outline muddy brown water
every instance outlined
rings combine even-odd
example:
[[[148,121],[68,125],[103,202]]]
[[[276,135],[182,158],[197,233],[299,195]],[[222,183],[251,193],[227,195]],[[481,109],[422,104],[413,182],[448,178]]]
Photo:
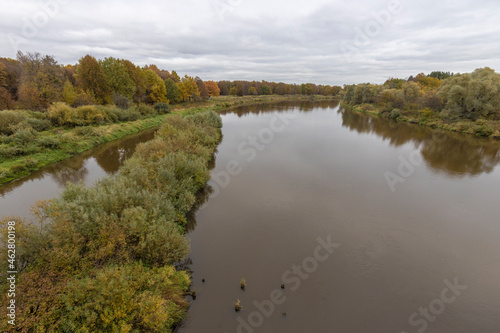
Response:
[[[190,233],[193,288],[198,293],[189,310],[189,317],[178,331],[183,333],[214,332],[361,332],[496,333],[500,332],[500,146],[498,142],[467,137],[342,111],[332,103],[306,104],[247,107],[223,114],[223,141],[219,145],[211,182],[212,192],[204,206],[196,213],[196,226]],[[236,314],[232,305],[239,299],[244,309]],[[245,291],[241,290],[239,284],[243,277],[246,281]]]
[[[190,226],[191,252],[189,263],[197,296],[190,306],[188,318],[177,331],[182,333],[215,332],[378,332],[485,333],[500,332],[500,143],[370,117],[340,110],[333,102],[246,106],[223,114],[223,139],[217,151],[209,189],[200,195],[202,205],[193,215]],[[83,181],[87,184],[115,171],[134,150],[137,143],[151,139],[152,132],[100,147],[90,152],[42,170],[29,178],[0,187],[0,215],[27,215],[34,200],[54,198],[67,181]],[[243,310],[237,314],[232,307],[239,298]],[[241,278],[246,280],[246,290],[240,290]]]

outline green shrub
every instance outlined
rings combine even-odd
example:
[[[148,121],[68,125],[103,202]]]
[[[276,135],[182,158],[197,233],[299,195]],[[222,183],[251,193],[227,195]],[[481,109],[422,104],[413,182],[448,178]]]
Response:
[[[479,125],[481,126],[476,126],[474,127],[475,135],[477,136],[481,136],[488,137],[492,135],[495,131],[493,127],[488,125]]]
[[[21,114],[15,111],[0,111],[0,133],[9,135],[13,134],[12,126],[14,126],[24,121],[25,117]]]
[[[115,93],[113,97],[113,101],[116,106],[122,109],[126,109],[130,108],[131,104],[131,100],[125,96],[118,94]]]
[[[20,156],[24,155],[24,149],[20,148],[21,147],[12,146],[0,145],[0,155],[1,157],[6,159],[18,156]]]
[[[95,275],[83,278],[73,278],[64,289],[59,299],[61,305],[60,309],[54,309],[62,320],[52,327],[53,331],[94,332],[171,332],[173,325],[183,318],[188,303],[182,298],[189,285],[189,276],[184,272],[178,272],[172,267],[167,267],[152,269],[145,267],[140,264],[133,263],[123,266],[108,266],[97,271]]]
[[[28,125],[34,129],[35,130],[39,132],[45,131],[51,128],[52,126],[52,124],[50,120],[46,119],[28,118],[26,121]]]
[[[118,121],[119,119],[118,114],[123,111],[121,109],[114,106],[108,106],[97,106],[97,108],[102,112],[100,113],[106,114],[107,118],[112,122],[114,123]]]
[[[391,111],[390,118],[395,119],[399,118],[401,115],[401,111],[398,109],[394,109]]]
[[[105,112],[103,112],[93,105],[87,105],[85,106],[81,106],[76,109],[77,118],[80,122],[80,124],[100,124],[106,122],[110,122],[110,121]]]
[[[0,134],[0,144],[7,144],[11,142],[11,138],[8,136],[4,134]]]
[[[63,126],[75,126],[75,122],[78,117],[76,110],[65,103],[61,102],[56,102],[51,105],[48,110],[48,116],[51,121],[56,125]]]
[[[157,110],[154,108],[148,105],[140,103],[136,108],[139,113],[143,116],[150,116],[155,115],[157,114]]]
[[[22,145],[26,145],[36,139],[38,135],[38,133],[30,127],[24,127],[26,128],[21,128],[17,130],[16,131],[11,137],[12,141],[18,144]]]
[[[91,126],[83,126],[75,129],[74,132],[75,134],[79,135],[92,137],[93,136],[97,136],[98,134],[95,128]]]
[[[433,110],[427,107],[428,108],[425,108],[421,110],[419,110],[419,112],[420,116],[424,118],[428,118],[432,116],[434,114]]]
[[[60,140],[52,136],[43,136],[39,138],[38,138],[37,142],[40,146],[48,148],[58,148],[60,145]]]
[[[134,121],[142,118],[141,114],[137,109],[136,107],[134,107],[124,110],[120,110],[120,111],[116,113],[119,121]]]
[[[17,173],[25,171],[30,171],[34,170],[37,166],[38,162],[31,158],[26,158],[19,164],[18,164],[11,168],[12,172]]]
[[[170,112],[170,108],[169,104],[165,103],[156,103],[154,106],[154,108],[157,112],[159,114],[166,114]]]

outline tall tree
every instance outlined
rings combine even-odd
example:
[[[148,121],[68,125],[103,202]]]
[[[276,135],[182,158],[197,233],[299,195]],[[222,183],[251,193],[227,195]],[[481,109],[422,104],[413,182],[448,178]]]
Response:
[[[130,99],[133,97],[136,89],[134,82],[130,76],[129,76],[128,72],[122,62],[112,57],[108,57],[103,60],[98,61],[103,69],[103,71],[108,85],[113,91],[116,94],[124,96]]]
[[[455,75],[445,80],[439,89],[438,94],[445,102],[445,115],[447,114],[475,120],[484,117],[495,117],[500,118],[500,74],[496,73],[493,69],[487,67],[485,68],[477,69],[472,73],[469,74]]]
[[[194,78],[190,76],[186,75],[182,78],[182,79],[180,83],[178,83],[181,101],[184,101],[195,100],[200,97],[200,93],[198,87]]]
[[[22,67],[22,72],[20,82],[20,86],[19,99],[24,106],[31,108],[47,108],[52,102],[61,100],[62,91],[65,80],[62,68],[52,56],[42,56],[38,53],[23,53],[19,51],[17,57]]]
[[[205,81],[205,84],[208,90],[209,95],[212,96],[220,96],[220,91],[219,87],[217,83],[213,81]]]
[[[210,95],[209,94],[208,90],[205,84],[201,78],[197,76],[195,79],[200,95],[201,98],[204,99],[208,99]]]
[[[144,71],[138,66],[134,65],[131,61],[127,60],[119,60],[128,75],[134,83],[135,87],[133,98],[133,101],[136,103],[144,102],[146,99],[146,87]]]
[[[105,73],[97,60],[92,55],[86,55],[79,60],[79,64],[77,67],[77,82],[79,87],[86,92],[94,96],[97,102],[101,104],[111,103],[112,91],[107,82]]]
[[[165,82],[166,90],[166,96],[168,100],[172,103],[177,103],[181,102],[179,89],[177,85],[172,78],[168,78],[163,82]]]
[[[154,104],[160,102],[164,102],[168,103],[169,101],[166,96],[166,92],[167,93],[164,81],[151,69],[148,69],[144,71],[146,87],[146,92],[147,98],[146,102]]]

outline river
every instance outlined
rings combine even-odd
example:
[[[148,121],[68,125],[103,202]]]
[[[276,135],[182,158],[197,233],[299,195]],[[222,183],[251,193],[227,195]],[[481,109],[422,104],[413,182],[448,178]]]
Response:
[[[498,142],[454,134],[344,111],[332,102],[304,102],[242,107],[223,113],[223,139],[217,150],[209,189],[200,196],[203,206],[194,212],[190,224],[191,254],[188,263],[197,295],[189,310],[189,316],[178,330],[182,333],[215,332],[361,332],[498,333],[500,329],[500,202],[500,146]],[[0,216],[19,215],[29,218],[29,208],[36,200],[49,199],[57,195],[67,181],[91,184],[104,175],[114,173],[140,142],[152,139],[153,131],[107,145],[42,170],[23,180],[0,187]],[[236,314],[233,304],[239,299],[244,309]],[[245,291],[239,287],[242,277],[246,280]]]
[[[218,332],[361,332],[379,333],[424,332],[448,333],[467,332],[500,333],[500,200],[499,143],[343,111],[331,103],[307,104],[298,105],[244,107],[223,114],[223,141],[219,146],[211,182],[212,192],[206,204],[196,213],[196,226],[190,233],[192,251],[190,257],[194,289],[198,293],[190,308],[189,317],[179,331],[183,333]],[[236,314],[233,305],[239,299],[244,309]],[[246,280],[245,290],[239,289],[242,277]]]

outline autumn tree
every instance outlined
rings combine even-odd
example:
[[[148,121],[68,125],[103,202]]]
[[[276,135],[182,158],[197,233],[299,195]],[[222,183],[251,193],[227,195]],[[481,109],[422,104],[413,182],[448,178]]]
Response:
[[[170,77],[173,81],[177,83],[181,82],[181,79],[175,70],[173,70],[170,76]]]
[[[139,103],[146,100],[146,85],[144,71],[138,66],[134,65],[131,61],[127,60],[119,60],[119,61],[130,78],[133,82],[135,87],[133,98],[134,103]]]
[[[7,72],[6,67],[1,61],[0,63],[0,87],[6,88],[8,83],[8,76]]]
[[[187,75],[185,75],[182,79],[180,83],[178,83],[179,90],[180,94],[179,94],[181,101],[188,101],[200,97],[200,93],[198,87],[194,78]]]
[[[500,74],[496,73],[493,69],[486,67],[485,68],[477,69],[472,73],[468,74],[455,75],[445,80],[438,91],[438,96],[444,100],[445,104],[444,115],[456,116],[474,120],[479,118],[496,117],[500,117]]]
[[[263,95],[271,95],[272,93],[272,92],[271,88],[267,85],[262,85],[261,90]]]
[[[207,88],[205,84],[201,78],[197,76],[195,79],[200,95],[201,98],[205,100],[209,98],[209,96],[210,96]]]
[[[170,103],[178,103],[181,101],[180,97],[180,93],[178,85],[176,84],[172,78],[168,78],[163,82],[165,83],[166,91],[166,96]]]
[[[437,71],[433,71],[427,76],[430,77],[442,80],[446,79],[454,75],[453,73],[448,71],[449,72]]]
[[[14,107],[14,101],[11,95],[8,90],[3,87],[0,87],[0,110],[13,109]]]
[[[20,79],[19,94],[18,96],[21,103],[26,107],[35,109],[48,107],[50,103],[60,100],[63,87],[65,80],[63,70],[52,56],[43,56],[38,53],[23,53],[19,51],[17,57],[22,67],[22,73]]]
[[[213,81],[205,81],[205,86],[207,87],[209,95],[215,97],[220,96],[220,89],[217,83]]]
[[[14,59],[6,58],[0,58],[0,62],[3,66],[4,70],[4,87],[9,93],[13,99],[17,99],[18,87],[20,82],[22,71],[22,66],[20,62]]]
[[[168,71],[164,70],[160,70],[156,65],[152,64],[151,65],[147,65],[142,69],[146,70],[150,69],[154,71],[162,80],[166,80],[166,79],[171,77],[171,75]]]
[[[93,96],[99,104],[106,104],[111,102],[112,89],[109,86],[103,69],[97,60],[92,55],[86,55],[79,60],[79,64],[77,67],[77,81],[78,85],[85,93]]]
[[[146,102],[153,104],[156,103],[163,102],[168,103],[169,101],[166,96],[166,92],[167,93],[164,81],[151,69],[148,69],[144,71],[146,87]]]
[[[231,88],[231,83],[228,81],[219,81],[218,84],[219,89],[220,93],[220,95],[225,96],[229,95],[229,91]]]
[[[312,84],[310,83],[306,83],[308,84],[302,84],[301,87],[301,93],[304,95],[312,95],[314,94],[314,90]]]
[[[108,57],[103,60],[100,60],[99,63],[103,69],[104,74],[108,85],[112,90],[116,94],[124,96],[132,100],[136,88],[134,82],[130,76],[129,76],[128,72],[122,62],[112,57]]]
[[[63,97],[63,101],[69,105],[73,105],[75,102],[77,98],[77,94],[75,89],[73,85],[69,79],[67,79],[63,88],[62,97]]]

